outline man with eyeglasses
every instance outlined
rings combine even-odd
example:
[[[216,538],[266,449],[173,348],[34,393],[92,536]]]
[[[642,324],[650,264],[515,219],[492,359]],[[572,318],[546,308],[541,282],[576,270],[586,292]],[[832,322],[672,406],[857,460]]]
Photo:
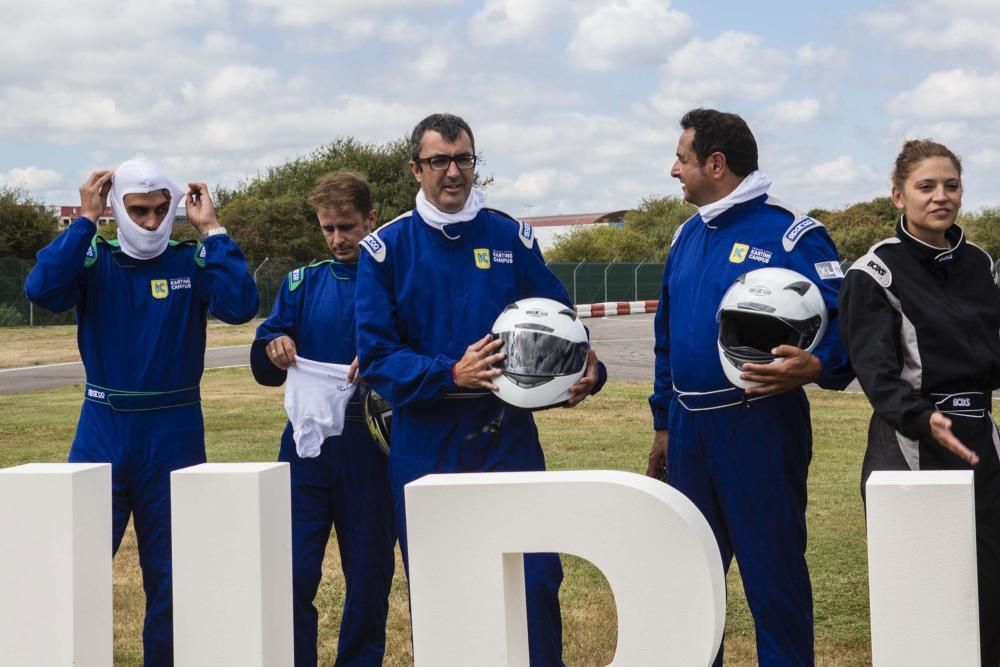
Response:
[[[421,121],[412,132],[410,169],[420,185],[415,208],[364,238],[358,280],[367,287],[355,297],[361,377],[394,406],[390,470],[403,563],[408,562],[403,486],[430,473],[544,470],[545,464],[531,412],[505,405],[490,392],[501,371],[493,366],[504,358],[501,341],[490,339],[491,326],[504,307],[526,297],[542,297],[572,303],[562,284],[546,267],[531,227],[485,205],[485,194],[474,186],[476,159],[473,132],[464,119],[448,114],[434,114]],[[524,556],[530,662],[533,667],[562,666],[561,618],[557,594],[563,574],[557,554],[533,554]],[[585,376],[572,389],[571,407],[602,387],[607,373],[591,349]]]

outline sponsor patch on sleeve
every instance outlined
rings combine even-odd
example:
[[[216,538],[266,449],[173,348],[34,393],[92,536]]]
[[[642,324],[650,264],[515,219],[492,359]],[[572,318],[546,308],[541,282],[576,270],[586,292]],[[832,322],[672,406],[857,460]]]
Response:
[[[362,239],[360,243],[363,248],[379,263],[384,262],[386,255],[386,249],[384,244],[374,231]]]
[[[870,253],[856,260],[850,267],[848,271],[859,270],[865,272],[884,288],[888,289],[892,283],[892,275],[890,270],[874,253]]]
[[[795,246],[800,238],[807,232],[823,225],[819,222],[811,217],[804,217],[793,222],[791,226],[786,231],[782,239],[783,246],[786,252],[790,252]]]
[[[519,221],[520,225],[519,230],[519,237],[524,245],[529,249],[532,249],[534,243],[533,230],[532,226],[522,221]]]
[[[845,277],[839,262],[835,261],[826,261],[824,262],[815,263],[814,266],[818,275],[821,279],[828,280]]]

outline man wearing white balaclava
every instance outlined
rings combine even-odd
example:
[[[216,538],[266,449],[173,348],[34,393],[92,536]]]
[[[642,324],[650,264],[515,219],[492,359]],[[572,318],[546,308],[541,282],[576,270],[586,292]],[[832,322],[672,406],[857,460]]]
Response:
[[[134,519],[147,605],[143,636],[145,666],[173,665],[169,472],[205,461],[204,429],[200,403],[200,379],[203,371],[207,314],[233,324],[250,320],[258,308],[257,293],[242,253],[219,224],[205,183],[190,183],[186,199],[187,218],[202,237],[202,241],[169,241],[175,214],[184,192],[151,161],[138,159],[125,162],[114,171],[95,171],[81,187],[81,216],[37,255],[37,263],[25,282],[25,293],[35,303],[56,312],[76,308],[79,348],[87,376],[83,406],[69,456],[70,462],[110,462],[112,466],[113,520],[113,547],[116,553],[131,515]],[[119,230],[119,240],[107,241],[97,233],[96,221],[107,207],[109,195]]]

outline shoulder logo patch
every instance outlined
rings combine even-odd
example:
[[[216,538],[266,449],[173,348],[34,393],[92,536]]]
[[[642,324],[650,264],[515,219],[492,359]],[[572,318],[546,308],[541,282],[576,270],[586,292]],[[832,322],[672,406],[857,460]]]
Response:
[[[290,292],[293,291],[300,286],[303,281],[305,273],[304,269],[300,267],[289,272],[288,277],[288,288]]]
[[[490,250],[483,248],[477,248],[473,250],[475,264],[480,269],[489,269],[491,265],[490,256]]]
[[[786,247],[786,250],[791,250],[803,234],[812,229],[822,224],[812,218],[806,217],[802,219],[794,221],[785,233],[783,237],[783,243]]]
[[[814,266],[819,277],[824,280],[829,280],[845,277],[839,262],[835,261],[827,261],[823,262],[815,263]]]
[[[890,270],[874,253],[870,253],[856,260],[850,267],[849,270],[859,270],[865,272],[884,288],[888,289],[892,283],[892,275]]]
[[[371,256],[378,262],[384,262],[386,255],[386,249],[384,244],[377,235],[377,232],[372,232],[363,238],[360,243]]]
[[[533,229],[529,224],[519,220],[519,237],[524,245],[530,250],[533,246],[534,242]]]
[[[749,250],[749,246],[747,244],[739,243],[734,243],[729,256],[729,262],[734,263],[742,263],[747,258],[747,254]]]

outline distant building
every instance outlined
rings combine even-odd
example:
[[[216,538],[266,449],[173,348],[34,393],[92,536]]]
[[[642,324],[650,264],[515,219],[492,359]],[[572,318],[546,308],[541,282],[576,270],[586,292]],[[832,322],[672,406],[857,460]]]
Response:
[[[631,209],[627,209],[610,212],[527,217],[521,219],[532,226],[540,247],[543,252],[553,247],[557,237],[578,229],[583,229],[595,226],[604,226],[621,227],[624,223],[624,217]]]

